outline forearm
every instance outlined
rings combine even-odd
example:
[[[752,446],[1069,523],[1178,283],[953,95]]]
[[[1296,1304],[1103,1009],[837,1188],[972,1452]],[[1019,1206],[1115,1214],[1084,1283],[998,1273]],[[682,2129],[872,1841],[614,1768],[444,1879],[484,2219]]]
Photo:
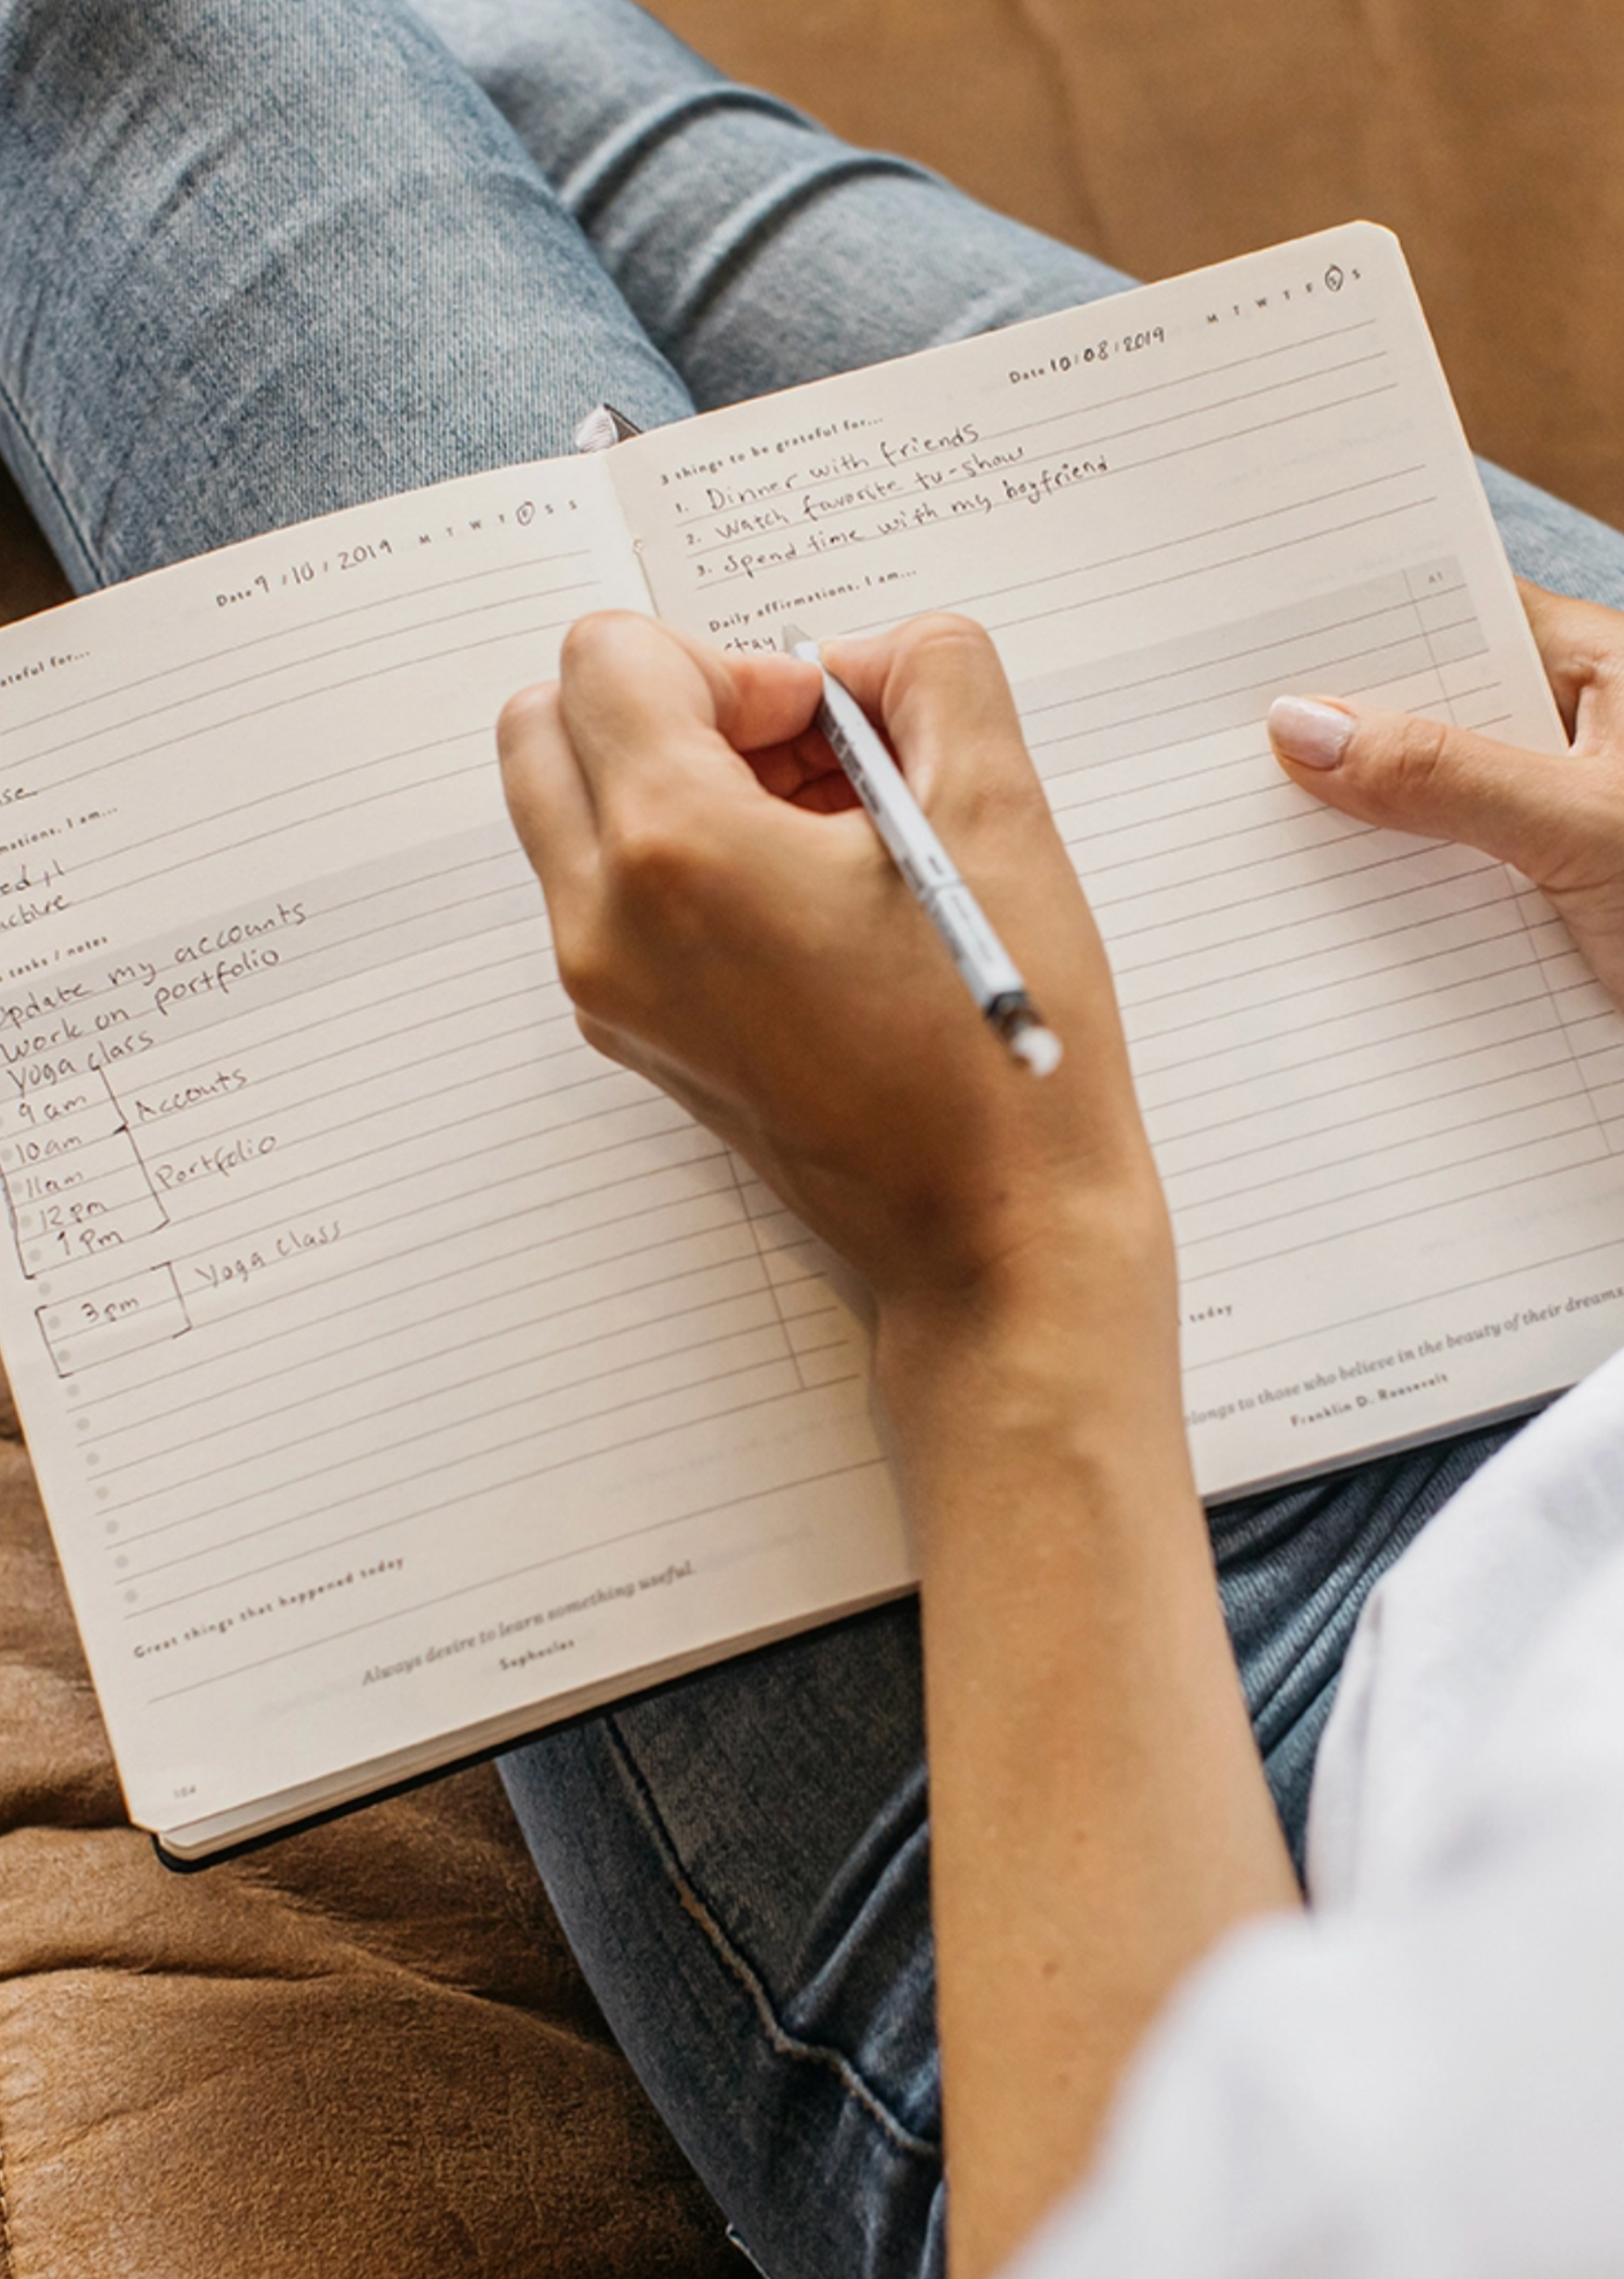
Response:
[[[849,794],[830,797],[831,759],[807,733],[819,682],[789,659],[726,659],[630,618],[588,621],[566,644],[562,688],[532,692],[503,716],[509,801],[547,887],[561,964],[592,1039],[658,1078],[758,1167],[795,1210],[862,1271],[878,1303],[877,1362],[923,1561],[934,1868],[954,2279],[990,2272],[1084,2162],[1122,2063],[1171,1984],[1233,1922],[1296,1896],[1232,1665],[1184,1443],[1171,1235],[1139,1116],[1106,960],[984,635],[954,619],[923,618],[882,642],[839,645],[831,661],[886,729],[947,843],[973,851],[977,891],[1066,1045],[1061,1066],[1040,1082],[1023,1075],[968,1012],[961,983]]]
[[[923,1599],[935,1917],[954,2279],[992,2272],[1086,2162],[1117,2078],[1145,2026],[1179,1976],[1234,1923],[1260,1910],[1296,1904],[1297,1889],[1254,1746],[1217,1599],[1207,1531],[1190,1472],[1181,1415],[1174,1285],[1164,1228],[1153,1207],[1072,1263],[1057,1258],[952,1331],[882,1332],[882,1365],[919,1539]]]

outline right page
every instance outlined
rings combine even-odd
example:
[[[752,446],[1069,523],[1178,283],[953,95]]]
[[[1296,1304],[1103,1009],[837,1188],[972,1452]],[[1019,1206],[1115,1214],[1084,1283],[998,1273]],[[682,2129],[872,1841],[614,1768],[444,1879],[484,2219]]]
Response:
[[[1329,811],[1282,777],[1261,723],[1275,694],[1341,694],[1422,711],[1536,748],[1560,750],[1563,733],[1399,249],[1387,232],[1360,223],[1112,300],[709,417],[619,448],[613,473],[661,615],[729,647],[775,647],[786,619],[816,636],[883,627],[927,608],[967,611],[994,632],[1059,820],[1110,948],[1142,1098],[1180,1239],[1189,1420],[1203,1492],[1214,1497],[1536,1403],[1624,1342],[1624,1030],[1543,900],[1512,871],[1469,850],[1378,832]]]

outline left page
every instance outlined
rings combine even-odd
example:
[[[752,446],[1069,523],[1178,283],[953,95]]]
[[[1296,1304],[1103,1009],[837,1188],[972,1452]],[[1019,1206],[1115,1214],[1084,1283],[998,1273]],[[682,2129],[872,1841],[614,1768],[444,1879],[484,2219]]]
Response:
[[[0,1335],[134,1818],[195,1852],[514,1734],[655,1673],[903,1586],[908,1569],[888,1478],[871,1437],[857,1335],[794,1230],[723,1149],[664,1099],[583,1046],[555,973],[540,892],[504,814],[492,733],[505,696],[555,670],[563,629],[590,607],[647,604],[600,460],[509,469],[356,510],[176,567],[0,633]]]

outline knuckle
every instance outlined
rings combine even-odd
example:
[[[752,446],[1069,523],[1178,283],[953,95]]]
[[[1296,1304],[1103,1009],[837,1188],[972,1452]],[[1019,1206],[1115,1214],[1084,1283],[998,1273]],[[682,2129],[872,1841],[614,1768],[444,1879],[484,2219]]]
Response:
[[[519,748],[550,725],[555,714],[556,698],[555,684],[539,683],[520,689],[503,704],[497,723],[498,750],[505,756]]]
[[[1391,748],[1386,773],[1391,791],[1406,802],[1423,803],[1447,771],[1452,742],[1452,730],[1444,723],[1418,718],[1407,721]]]
[[[913,619],[900,636],[899,660],[913,666],[927,661],[954,659],[982,667],[996,659],[996,649],[985,628],[969,618],[946,611],[933,611]]]
[[[601,863],[609,905],[617,923],[636,928],[640,933],[679,944],[701,929],[716,863],[702,837],[686,825],[680,808],[640,802],[635,812],[604,817],[601,830]]]
[[[601,1055],[628,1066],[636,1065],[624,1032],[608,1020],[595,1016],[586,1009],[577,1006],[577,1028],[584,1041]]]
[[[606,873],[618,896],[661,902],[680,890],[691,870],[691,859],[681,838],[663,817],[641,814],[607,819],[602,833],[601,853]]]
[[[601,619],[596,616],[589,614],[574,619],[565,631],[560,648],[561,668],[567,670],[576,668],[589,660],[601,644],[603,630]]]
[[[1620,647],[1617,627],[1613,626],[1598,632],[1593,646],[1582,653],[1579,661],[1582,684],[1590,687],[1611,706],[1615,706],[1624,693],[1624,648]]]
[[[623,637],[627,628],[640,629],[647,622],[624,610],[600,610],[575,619],[566,631],[560,649],[560,671],[562,678],[572,678],[594,665]]]
[[[583,1027],[586,1021],[607,1022],[612,1016],[617,1000],[616,963],[600,931],[589,925],[555,931],[555,948],[559,980],[576,1009]]]
[[[915,619],[902,631],[887,679],[883,710],[896,724],[933,722],[939,733],[954,720],[965,726],[972,718],[978,733],[1014,725],[1015,715],[1000,660],[990,633],[973,619],[946,612],[933,612]]]
[[[560,645],[559,660],[561,677],[576,673],[592,653],[594,646],[594,630],[589,618],[578,618],[567,627]]]

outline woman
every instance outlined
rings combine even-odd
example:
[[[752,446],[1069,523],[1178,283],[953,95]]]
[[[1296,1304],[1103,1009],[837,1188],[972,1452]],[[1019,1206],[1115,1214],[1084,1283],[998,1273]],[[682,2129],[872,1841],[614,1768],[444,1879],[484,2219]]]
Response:
[[[974,637],[931,625],[838,660],[897,738],[960,860],[1000,907],[1010,870],[1049,882],[1004,921],[1076,1042],[1062,1084],[1012,1093],[1002,1064],[938,1045],[965,1024],[858,817],[799,813],[775,794],[820,802],[807,668],[726,668],[653,629],[611,621],[576,641],[563,686],[509,712],[508,780],[594,1025],[754,1150],[871,1277],[881,1303],[878,1365],[924,1547],[935,1874],[957,2274],[995,2268],[1089,2159],[1120,2076],[1170,1987],[1237,1922],[1290,1913],[1313,1760],[1354,1621],[1377,1576],[1509,1433],[1503,1429],[1199,1519],[1178,1424],[1170,1251],[1096,941],[1033,792],[1000,679]],[[449,474],[563,449],[581,411],[607,397],[644,424],[1100,295],[1123,281],[893,160],[846,151],[772,101],[729,87],[622,0],[402,5],[0,0],[0,441],[65,564],[85,588],[303,516]],[[742,1661],[536,1744],[508,1763],[509,1787],[561,1914],[624,2042],[750,2252],[771,2274],[939,2270],[946,2242],[915,1617],[896,1608]],[[1377,1999],[1410,1965],[1400,1927],[1383,1970],[1287,1921],[1219,1961],[1168,2034],[1051,2268],[1398,2270],[1414,2232],[1483,2269],[1460,2205],[1406,2199],[1400,2155],[1448,2183],[1429,2116],[1455,2123],[1467,2085],[1526,2082],[1510,2064],[1472,2067],[1459,2022],[1483,2014],[1481,1970],[1455,2009]],[[1611,617],[1536,601],[1536,627],[1588,757],[1567,771],[1362,722],[1338,755],[1335,718],[1296,717],[1297,779],[1360,811],[1478,838],[1562,889],[1598,958],[1614,933]],[[1505,1541],[1519,1618],[1555,1604],[1586,1561],[1519,1562],[1546,1504],[1590,1511],[1589,1565],[1601,1560],[1616,1472],[1616,1377],[1479,1487],[1477,1541]],[[817,863],[846,940],[908,965],[909,1040],[867,1036],[838,963],[785,955],[781,986],[754,997],[784,904],[717,896],[736,843]],[[1624,541],[1495,475],[1490,492],[1520,569],[1601,600],[1624,601]],[[737,926],[728,996],[673,1026],[654,982],[659,942],[695,908],[716,928]],[[693,777],[661,862],[626,876],[604,864],[603,816]],[[1341,1788],[1320,1789],[1337,1894],[1363,1867],[1358,1720],[1344,1715]],[[1571,1924],[1539,1953],[1586,1964],[1584,2004],[1544,2003],[1541,2020],[1607,2021],[1595,1954]],[[1491,1658],[1482,1622],[1443,1693],[1456,1715]],[[1369,1648],[1352,1707],[1381,1730],[1393,1690]],[[1444,1718],[1404,1664],[1418,1753]],[[1400,2104],[1418,2032],[1436,2099]],[[1370,2190],[1350,2193],[1337,2156],[1367,2161]],[[964,723],[997,763],[970,777]],[[832,1097],[806,1070],[839,1065],[850,1078]],[[1352,2050],[1391,2013],[1390,2048]],[[766,751],[767,789],[732,752]],[[1515,1921],[1491,1953],[1531,1952]],[[1224,2084],[1249,2122],[1229,2138]],[[1471,1595],[1445,1561],[1443,1597]]]

